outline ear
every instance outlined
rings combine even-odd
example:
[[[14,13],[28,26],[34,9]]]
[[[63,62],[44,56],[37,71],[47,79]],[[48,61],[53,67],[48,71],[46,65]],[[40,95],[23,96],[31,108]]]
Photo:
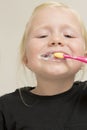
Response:
[[[27,56],[25,54],[22,59],[22,61],[27,67],[28,61]]]
[[[23,64],[30,70],[31,70],[28,64],[28,60],[26,55],[24,55],[24,57],[22,59]]]

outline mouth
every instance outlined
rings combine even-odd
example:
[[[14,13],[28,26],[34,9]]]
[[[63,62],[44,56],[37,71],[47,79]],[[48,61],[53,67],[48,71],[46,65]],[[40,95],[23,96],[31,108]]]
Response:
[[[54,52],[48,52],[40,55],[40,59],[44,60],[57,61],[66,60],[63,58],[64,59],[56,58],[54,55],[54,53],[61,52],[59,51],[54,51],[56,52],[52,51]],[[64,54],[66,53],[62,52],[60,53],[64,53]]]

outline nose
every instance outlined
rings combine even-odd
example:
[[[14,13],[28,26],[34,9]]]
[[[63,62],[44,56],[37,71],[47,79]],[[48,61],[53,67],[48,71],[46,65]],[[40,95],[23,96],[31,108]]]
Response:
[[[56,36],[57,37],[52,37],[50,41],[49,42],[49,46],[64,46],[65,44],[64,39],[62,37]]]
[[[50,46],[51,45],[53,46],[56,45],[54,46],[58,45],[63,46],[62,42],[51,42]]]

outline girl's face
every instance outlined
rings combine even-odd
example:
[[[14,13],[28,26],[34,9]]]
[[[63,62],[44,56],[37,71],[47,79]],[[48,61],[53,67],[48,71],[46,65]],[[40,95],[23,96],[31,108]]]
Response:
[[[27,39],[26,48],[26,55],[25,60],[27,67],[31,69],[36,75],[41,77],[42,76],[45,78],[51,78],[68,77],[74,77],[76,72],[81,68],[82,64],[81,62],[69,59],[55,59],[52,54],[55,52],[62,52],[66,54],[69,54],[73,56],[82,56],[84,55],[85,45],[84,39],[82,36],[81,31],[81,27],[79,22],[75,15],[67,9],[61,8],[47,7],[49,8],[44,8],[41,10],[36,12],[36,13],[33,18],[29,32],[29,35]]]

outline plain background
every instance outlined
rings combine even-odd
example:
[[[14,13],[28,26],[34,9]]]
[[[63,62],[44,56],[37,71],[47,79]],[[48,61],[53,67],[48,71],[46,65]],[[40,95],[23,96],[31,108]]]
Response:
[[[17,88],[20,87],[24,86],[24,85],[23,81],[19,81],[21,82],[21,86],[19,84],[17,79],[17,75],[18,67],[17,60],[19,47],[21,40],[25,27],[26,24],[32,12],[35,7],[36,6],[41,3],[46,2],[48,1],[46,0],[0,0],[0,95],[2,95],[13,91]],[[81,16],[86,26],[87,20],[87,1],[85,0],[54,0],[56,1],[63,2],[67,4],[76,10]],[[85,81],[87,75],[85,74],[84,78],[83,78]],[[32,81],[32,78],[29,79]]]

